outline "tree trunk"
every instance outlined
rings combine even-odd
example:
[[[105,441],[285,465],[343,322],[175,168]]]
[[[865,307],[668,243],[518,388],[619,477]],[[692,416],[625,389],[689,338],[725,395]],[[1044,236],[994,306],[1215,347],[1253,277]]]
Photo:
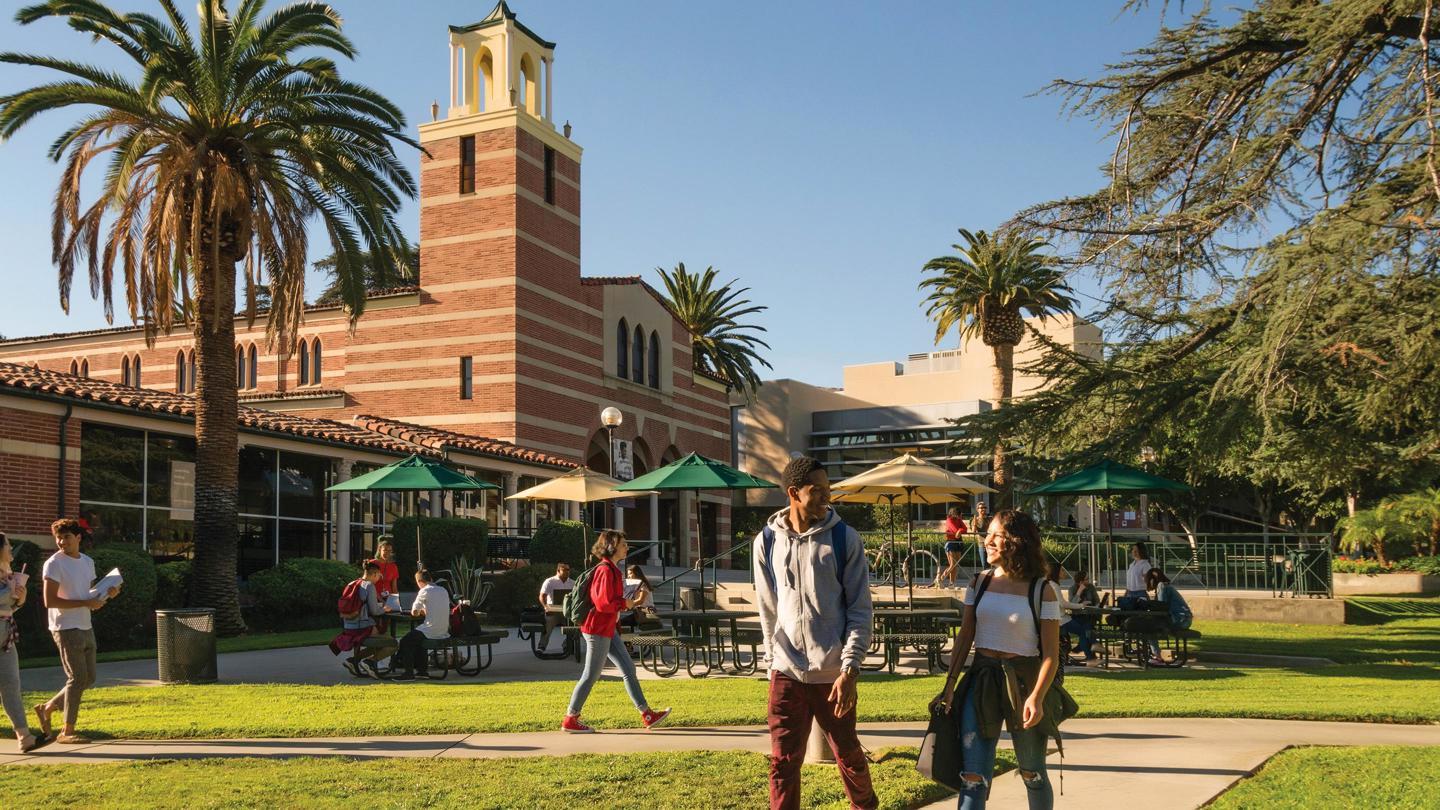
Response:
[[[238,635],[246,630],[239,606],[237,580],[238,526],[238,415],[234,318],[236,302],[234,264],[221,254],[223,269],[217,280],[210,272],[195,273],[196,324],[195,329],[196,348],[195,429],[197,447],[195,478],[195,543],[190,596],[191,605],[216,609],[216,632],[222,636]]]
[[[1000,343],[992,346],[994,361],[992,372],[992,399],[997,409],[1007,406],[1013,394],[1013,362],[1014,344]],[[1012,495],[1011,464],[1003,438],[994,445],[992,459],[993,479],[992,484],[997,491],[996,498],[1003,509],[1013,506]]]

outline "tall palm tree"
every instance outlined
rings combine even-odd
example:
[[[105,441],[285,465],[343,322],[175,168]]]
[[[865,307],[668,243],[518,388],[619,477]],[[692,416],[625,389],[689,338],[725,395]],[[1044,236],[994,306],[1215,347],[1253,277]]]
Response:
[[[129,318],[143,326],[148,341],[182,323],[193,331],[197,345],[195,550],[191,602],[217,609],[217,630],[228,635],[244,631],[236,587],[237,525],[237,417],[234,327],[239,269],[252,317],[256,290],[268,285],[272,295],[266,330],[272,344],[289,353],[303,312],[308,220],[317,218],[335,249],[345,302],[356,319],[363,310],[365,287],[355,259],[366,249],[378,261],[396,264],[407,244],[394,220],[403,196],[415,196],[415,182],[394,153],[393,140],[419,147],[405,132],[405,117],[394,105],[367,87],[344,81],[326,52],[354,58],[339,15],[326,3],[301,1],[264,16],[265,0],[242,0],[232,15],[225,0],[200,0],[197,26],[180,14],[171,0],[158,0],[160,14],[118,13],[98,0],[50,0],[21,9],[15,17],[21,25],[58,17],[80,33],[115,46],[139,66],[133,77],[57,57],[5,53],[0,62],[46,68],[65,75],[58,80],[0,98],[0,140],[8,138],[39,114],[80,105],[82,117],[52,144],[49,156],[65,163],[53,209],[53,259],[59,270],[60,303],[67,310],[76,265],[85,263],[92,295],[103,298],[107,318],[113,318],[112,285],[117,267],[122,271]],[[92,205],[81,206],[84,172],[99,158],[107,163]]]
[[[1062,271],[1051,265],[1052,258],[1041,253],[1049,245],[1020,231],[1005,231],[993,236],[985,231],[958,230],[964,243],[953,245],[957,255],[933,258],[924,265],[925,272],[934,274],[920,283],[920,289],[930,291],[925,300],[927,316],[936,322],[935,340],[937,344],[956,326],[961,340],[977,337],[993,351],[992,394],[996,407],[1003,407],[1013,397],[1014,349],[1024,337],[1024,316],[1045,318],[1073,312],[1075,303]],[[994,483],[1002,502],[1009,502],[1011,482],[1010,462],[1003,442],[995,443],[992,462]]]
[[[734,281],[715,287],[716,271],[710,266],[701,274],[690,273],[681,262],[671,272],[658,268],[670,305],[692,336],[693,361],[696,368],[722,377],[749,399],[761,383],[755,366],[773,367],[758,353],[757,346],[769,350],[769,345],[751,332],[766,332],[763,326],[740,323],[741,318],[765,311],[769,307],[752,305],[750,301],[741,297],[749,288],[733,289]]]

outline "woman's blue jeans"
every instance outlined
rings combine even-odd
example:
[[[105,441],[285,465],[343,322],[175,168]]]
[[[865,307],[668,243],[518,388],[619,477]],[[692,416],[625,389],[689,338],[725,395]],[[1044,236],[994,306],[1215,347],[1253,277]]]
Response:
[[[965,774],[977,774],[983,778],[977,783],[966,779],[965,789],[960,793],[958,807],[962,810],[984,810],[995,765],[998,739],[986,739],[979,732],[978,716],[973,703],[973,690],[967,690],[961,711],[960,734],[963,762],[961,771],[963,780]],[[1033,728],[1011,733],[1019,770],[1035,774],[1034,778],[1021,777],[1027,789],[1029,810],[1052,810],[1054,803],[1053,789],[1049,781],[1045,763],[1046,739],[1038,729]]]
[[[1089,619],[1085,617],[1070,618],[1060,628],[1062,633],[1076,636],[1078,640],[1077,649],[1087,657],[1091,656],[1093,643],[1093,625]]]
[[[579,681],[575,687],[566,714],[572,716],[579,715],[594,685],[599,678],[607,657],[620,670],[628,694],[638,711],[647,711],[649,707],[643,695],[632,660],[618,632],[610,637],[586,634],[582,634],[585,651],[584,667]]]

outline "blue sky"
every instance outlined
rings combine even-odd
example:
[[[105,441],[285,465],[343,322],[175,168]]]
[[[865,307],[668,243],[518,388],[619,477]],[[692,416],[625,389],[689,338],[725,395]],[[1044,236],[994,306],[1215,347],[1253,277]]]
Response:
[[[512,0],[511,6],[526,25],[556,43],[555,116],[574,123],[574,139],[584,148],[582,262],[585,275],[642,275],[657,283],[656,266],[716,267],[771,309],[757,319],[767,327],[774,371],[764,375],[838,386],[844,364],[900,359],[932,347],[933,328],[923,316],[916,286],[926,259],[949,253],[958,227],[991,229],[1026,205],[1095,188],[1111,145],[1091,121],[1063,117],[1057,96],[1036,93],[1054,78],[1090,76],[1155,35],[1157,14],[1120,15],[1120,0],[1029,2],[798,2],[744,4],[690,1]],[[69,317],[60,312],[49,251],[49,204],[59,173],[43,151],[75,112],[45,115],[0,148],[0,268],[8,291],[0,300],[0,334],[14,336],[104,326],[103,313],[78,282]],[[428,120],[430,101],[448,96],[446,25],[478,21],[492,8],[490,0],[427,0],[423,3],[333,0],[361,54],[344,69],[348,78],[372,85],[402,106],[413,124]],[[0,20],[0,51],[20,50],[122,66],[109,50],[53,21],[22,27]],[[46,80],[41,71],[0,67],[0,95]],[[146,0],[110,0],[119,9],[147,9]],[[413,236],[419,227],[413,204],[401,220]],[[1097,295],[1094,284],[1080,277],[1077,289]]]

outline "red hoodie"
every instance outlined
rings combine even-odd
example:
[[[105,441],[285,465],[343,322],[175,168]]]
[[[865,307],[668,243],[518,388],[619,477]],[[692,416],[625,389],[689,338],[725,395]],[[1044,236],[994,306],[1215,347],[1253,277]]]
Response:
[[[581,632],[585,634],[608,637],[614,636],[619,614],[626,609],[626,601],[624,595],[624,577],[617,565],[612,561],[602,561],[595,570],[590,587],[590,596],[593,604],[593,608],[582,623]]]

